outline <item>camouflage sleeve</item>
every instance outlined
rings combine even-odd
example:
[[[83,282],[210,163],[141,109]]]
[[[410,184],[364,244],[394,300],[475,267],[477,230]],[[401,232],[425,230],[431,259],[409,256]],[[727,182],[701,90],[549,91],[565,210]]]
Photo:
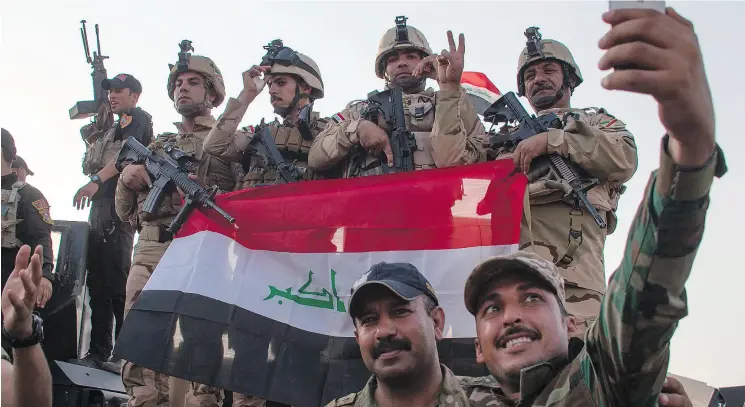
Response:
[[[52,272],[54,268],[54,255],[51,236],[52,230],[54,223],[50,213],[50,206],[43,193],[36,188],[27,184],[24,188],[21,194],[21,200],[19,203],[19,209],[25,224],[23,236],[18,236],[20,240],[31,247],[32,253],[37,246],[41,245],[43,249],[42,270],[43,276],[53,283],[55,282],[55,276]]]
[[[436,95],[435,120],[430,136],[433,160],[438,168],[469,164],[486,161],[485,138],[485,130],[466,92],[462,88],[459,92],[447,91],[438,91]]]
[[[238,126],[244,115],[247,107],[235,98],[230,98],[224,112],[218,119],[204,141],[204,150],[209,154],[217,157],[227,162],[236,162],[240,160],[243,152],[247,147],[252,136],[243,130],[238,130]]]
[[[699,168],[684,168],[676,165],[667,152],[667,136],[662,143],[660,168],[651,174],[645,193],[645,198],[639,208],[631,227],[623,259],[610,279],[597,321],[586,334],[586,354],[580,362],[595,400],[595,405],[628,406],[655,406],[666,375],[669,359],[669,343],[678,323],[687,313],[686,293],[684,285],[690,273],[696,253],[702,238],[709,201],[708,195],[714,176],[722,176],[725,171],[718,168],[724,159],[718,149],[708,163]]]
[[[115,195],[115,210],[119,218],[124,222],[130,222],[137,209],[137,192],[129,188],[122,182],[121,178],[118,179]]]
[[[314,171],[325,171],[335,166],[347,157],[354,146],[359,144],[359,137],[357,133],[357,127],[362,119],[361,116],[362,111],[367,104],[363,102],[357,103],[350,103],[343,111],[332,116],[330,121],[326,126],[315,138],[309,152],[308,161],[309,168]]]
[[[588,121],[580,120],[571,120],[563,130],[553,129],[548,132],[548,154],[555,153],[571,160],[587,171],[591,176],[596,177],[601,181],[624,183],[631,179],[637,168],[638,164],[637,149],[633,135],[626,128],[625,124],[603,110],[596,115],[587,117]]]

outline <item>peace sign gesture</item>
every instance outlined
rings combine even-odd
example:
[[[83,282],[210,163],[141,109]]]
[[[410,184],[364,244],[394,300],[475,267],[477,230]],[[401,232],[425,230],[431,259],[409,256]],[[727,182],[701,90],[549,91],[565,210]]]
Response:
[[[459,43],[456,49],[452,31],[448,30],[447,35],[448,36],[449,50],[444,50],[436,57],[437,65],[437,78],[440,88],[446,90],[459,90],[461,78],[464,68],[465,40],[463,33],[459,34]]]

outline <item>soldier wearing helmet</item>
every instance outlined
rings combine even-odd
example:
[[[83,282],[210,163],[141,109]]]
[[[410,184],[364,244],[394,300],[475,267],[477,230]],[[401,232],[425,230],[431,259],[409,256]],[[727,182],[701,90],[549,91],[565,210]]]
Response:
[[[167,90],[175,108],[182,116],[181,122],[173,123],[179,132],[161,134],[148,146],[153,152],[161,152],[169,144],[196,158],[198,164],[194,166],[193,173],[197,181],[208,187],[217,185],[220,191],[232,191],[237,180],[229,165],[203,150],[204,139],[217,121],[211,114],[211,109],[220,105],[226,96],[222,74],[211,58],[187,53],[192,49],[189,41],[183,41],[178,63],[171,66],[167,82]],[[116,213],[124,221],[130,222],[139,232],[139,239],[135,246],[132,264],[126,284],[125,318],[127,314],[173,239],[167,228],[181,207],[182,199],[175,189],[165,196],[154,215],[149,215],[141,209],[152,185],[151,178],[142,165],[129,164],[122,171],[116,190]],[[130,397],[129,405],[155,407],[169,404],[169,377],[130,362],[125,362],[121,373],[124,386]],[[220,389],[192,382],[191,389],[186,396],[186,405],[219,406],[224,395]],[[184,340],[182,348],[188,348],[190,328],[181,321],[181,329]]]
[[[267,51],[260,64],[253,66],[243,74],[244,88],[236,98],[230,98],[225,109],[205,141],[204,150],[238,167],[242,175],[235,189],[241,189],[280,182],[276,170],[272,168],[249,147],[255,133],[268,127],[280,153],[287,163],[296,165],[301,169],[298,180],[309,180],[336,177],[331,171],[314,172],[307,169],[307,157],[314,138],[326,126],[328,119],[322,118],[313,109],[314,101],[324,97],[324,86],[319,66],[309,57],[283,45],[282,40],[275,40],[265,47]],[[237,129],[248,107],[267,85],[271,102],[276,114],[282,117],[282,122],[275,120],[267,125],[263,122],[258,126],[250,126]]]
[[[396,26],[388,30],[380,41],[374,65],[375,74],[386,82],[386,88],[397,87],[402,89],[407,130],[413,133],[416,143],[413,149],[414,169],[440,168],[485,161],[484,140],[484,129],[467,94],[460,85],[465,47],[462,33],[457,49],[452,34],[448,32],[449,50],[445,50],[439,55],[434,55],[427,40],[419,30],[406,24],[407,17],[396,17]],[[341,164],[344,168],[346,177],[375,175],[384,173],[383,165],[392,165],[393,159],[389,138],[385,131],[375,123],[364,119],[363,113],[370,103],[364,101],[349,103],[344,110],[332,116],[332,121],[315,139],[309,155],[309,167],[319,172]],[[437,79],[440,90],[435,92],[432,88],[426,88],[426,79]]]
[[[617,223],[616,211],[620,194],[637,169],[637,151],[633,136],[626,128],[624,123],[601,108],[578,109],[569,106],[572,93],[582,82],[581,72],[568,48],[557,40],[541,39],[537,26],[526,29],[527,43],[519,57],[517,79],[518,95],[526,97],[538,116],[552,112],[562,119],[562,128],[553,129],[520,142],[516,148],[501,148],[495,152],[497,159],[512,157],[516,165],[529,176],[531,182],[528,189],[530,205],[525,207],[520,247],[531,246],[534,251],[562,268],[567,287],[567,308],[576,318],[580,328],[576,335],[581,335],[599,313],[600,301],[606,288],[603,255],[606,236],[614,231]],[[597,178],[600,183],[587,192],[589,200],[607,224],[607,228],[601,229],[593,218],[574,205],[574,201],[546,177],[546,172],[531,164],[536,157],[553,153],[568,158],[588,173],[590,177]]]

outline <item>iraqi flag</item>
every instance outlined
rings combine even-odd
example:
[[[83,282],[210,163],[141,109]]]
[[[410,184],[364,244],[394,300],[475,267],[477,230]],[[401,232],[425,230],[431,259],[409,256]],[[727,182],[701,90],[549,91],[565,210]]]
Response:
[[[463,72],[461,80],[461,85],[469,95],[477,114],[481,115],[497,100],[501,97],[501,93],[485,74],[478,72]]]
[[[221,195],[215,201],[236,218],[237,232],[215,213],[194,211],[171,244],[127,316],[117,342],[115,355],[151,369],[181,378],[300,407],[318,407],[337,397],[361,390],[370,374],[362,362],[347,308],[351,285],[376,262],[412,262],[432,283],[446,314],[445,338],[439,345],[439,358],[457,374],[478,376],[488,374],[484,367],[475,363],[475,319],[466,310],[463,298],[464,282],[474,266],[490,256],[509,253],[518,249],[523,198],[527,179],[515,171],[511,159],[473,165],[350,179],[315,181],[264,187]]]

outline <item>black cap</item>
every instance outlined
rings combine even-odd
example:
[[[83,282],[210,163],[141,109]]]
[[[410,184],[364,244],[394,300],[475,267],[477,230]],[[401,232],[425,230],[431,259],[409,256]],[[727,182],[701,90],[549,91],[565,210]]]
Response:
[[[16,155],[15,159],[12,164],[10,168],[24,168],[29,175],[34,175],[33,171],[30,170],[27,164],[24,159],[20,156]]]
[[[13,137],[9,131],[4,128],[1,129],[2,139],[2,150],[4,159],[9,162],[12,162],[17,153],[16,148]]]
[[[132,91],[138,93],[142,93],[142,88],[141,83],[133,76],[125,73],[117,75],[111,79],[107,79],[103,80],[102,84],[102,88],[106,90],[121,88],[128,88]]]
[[[374,284],[378,284],[387,288],[400,297],[405,300],[410,301],[423,294],[428,296],[439,306],[439,302],[432,286],[424,276],[420,273],[416,267],[408,263],[388,263],[382,262],[374,265],[358,280],[353,285],[349,302],[349,309],[350,314],[354,308],[354,304],[355,297],[362,287]]]

